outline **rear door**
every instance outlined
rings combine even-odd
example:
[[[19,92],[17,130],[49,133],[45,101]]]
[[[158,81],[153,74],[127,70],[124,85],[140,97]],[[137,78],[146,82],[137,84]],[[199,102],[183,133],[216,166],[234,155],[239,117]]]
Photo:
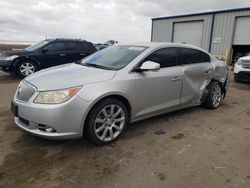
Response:
[[[66,56],[66,60],[65,58],[66,63],[75,62],[85,57],[87,53],[83,52],[82,45],[80,41],[66,41],[65,43],[66,49],[66,53],[65,51]]]
[[[176,48],[163,48],[165,49],[160,49],[154,52],[145,59],[142,63],[148,60],[153,61],[159,63],[161,67],[159,71],[153,72],[155,71],[145,71],[140,73],[136,73],[136,118],[143,118],[143,116],[154,115],[152,114],[162,112],[165,110],[173,108],[180,105],[181,83],[182,82],[181,77],[181,71],[180,67],[178,67],[176,63],[177,57],[176,58],[177,53]]]
[[[191,105],[195,105],[199,104],[204,91],[208,83],[211,81],[213,72],[213,66],[210,61],[210,56],[204,52],[201,51],[196,49],[186,48],[178,48],[178,58],[177,64],[181,67],[183,75],[183,83],[181,97],[181,104],[185,104],[190,103]]]

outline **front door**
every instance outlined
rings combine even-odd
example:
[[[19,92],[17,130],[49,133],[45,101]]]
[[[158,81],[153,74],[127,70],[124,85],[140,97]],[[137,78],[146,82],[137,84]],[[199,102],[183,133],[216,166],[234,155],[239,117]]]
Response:
[[[41,68],[47,68],[53,66],[55,66],[67,63],[67,59],[68,59],[67,55],[67,51],[65,45],[66,44],[62,41],[57,41],[49,44],[42,49],[40,53],[42,54],[37,58],[39,58],[38,61],[40,62],[41,66]]]
[[[145,71],[140,73],[136,73],[136,107],[135,114],[136,112],[135,118],[143,118],[143,116],[148,116],[159,113],[169,109],[169,110],[179,105],[180,105],[180,100],[182,81],[181,68],[176,65],[176,48],[164,48],[154,52],[145,59],[144,62],[148,60],[153,61],[159,63],[161,67],[159,71],[156,72],[152,71]]]

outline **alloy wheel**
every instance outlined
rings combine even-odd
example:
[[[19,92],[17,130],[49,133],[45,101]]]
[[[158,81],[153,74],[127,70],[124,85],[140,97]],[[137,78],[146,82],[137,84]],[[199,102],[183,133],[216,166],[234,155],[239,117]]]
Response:
[[[114,140],[116,137],[120,135],[124,127],[126,119],[125,113],[122,107],[116,104],[113,104],[106,106],[100,110],[100,111],[96,117],[94,125],[94,130],[97,137],[102,141],[106,142]]]
[[[214,107],[218,107],[220,104],[222,97],[222,93],[220,85],[215,85],[215,86],[212,93],[212,100]]]
[[[25,76],[27,76],[34,73],[35,72],[35,68],[33,64],[26,62],[28,63],[25,63],[21,64],[20,69],[21,74]]]

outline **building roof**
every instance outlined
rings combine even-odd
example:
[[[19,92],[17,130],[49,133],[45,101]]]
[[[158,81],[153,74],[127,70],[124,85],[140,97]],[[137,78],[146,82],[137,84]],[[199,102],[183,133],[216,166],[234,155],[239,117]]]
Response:
[[[250,7],[244,7],[242,8],[229,9],[223,10],[212,11],[206,12],[197,13],[189,14],[185,14],[173,16],[162,17],[158,17],[152,18],[153,21],[156,20],[168,19],[177,18],[186,17],[195,16],[199,16],[212,14],[225,13],[233,12],[244,11],[250,10]]]

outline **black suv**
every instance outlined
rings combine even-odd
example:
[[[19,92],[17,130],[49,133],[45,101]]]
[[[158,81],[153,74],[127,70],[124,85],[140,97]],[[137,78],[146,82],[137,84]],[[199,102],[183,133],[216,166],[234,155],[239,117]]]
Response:
[[[19,51],[11,51],[0,54],[0,69],[6,72],[14,73],[21,77],[25,77],[41,69],[77,61],[97,51],[97,50],[92,43],[84,40],[68,39],[47,39],[31,46],[23,50]]]

